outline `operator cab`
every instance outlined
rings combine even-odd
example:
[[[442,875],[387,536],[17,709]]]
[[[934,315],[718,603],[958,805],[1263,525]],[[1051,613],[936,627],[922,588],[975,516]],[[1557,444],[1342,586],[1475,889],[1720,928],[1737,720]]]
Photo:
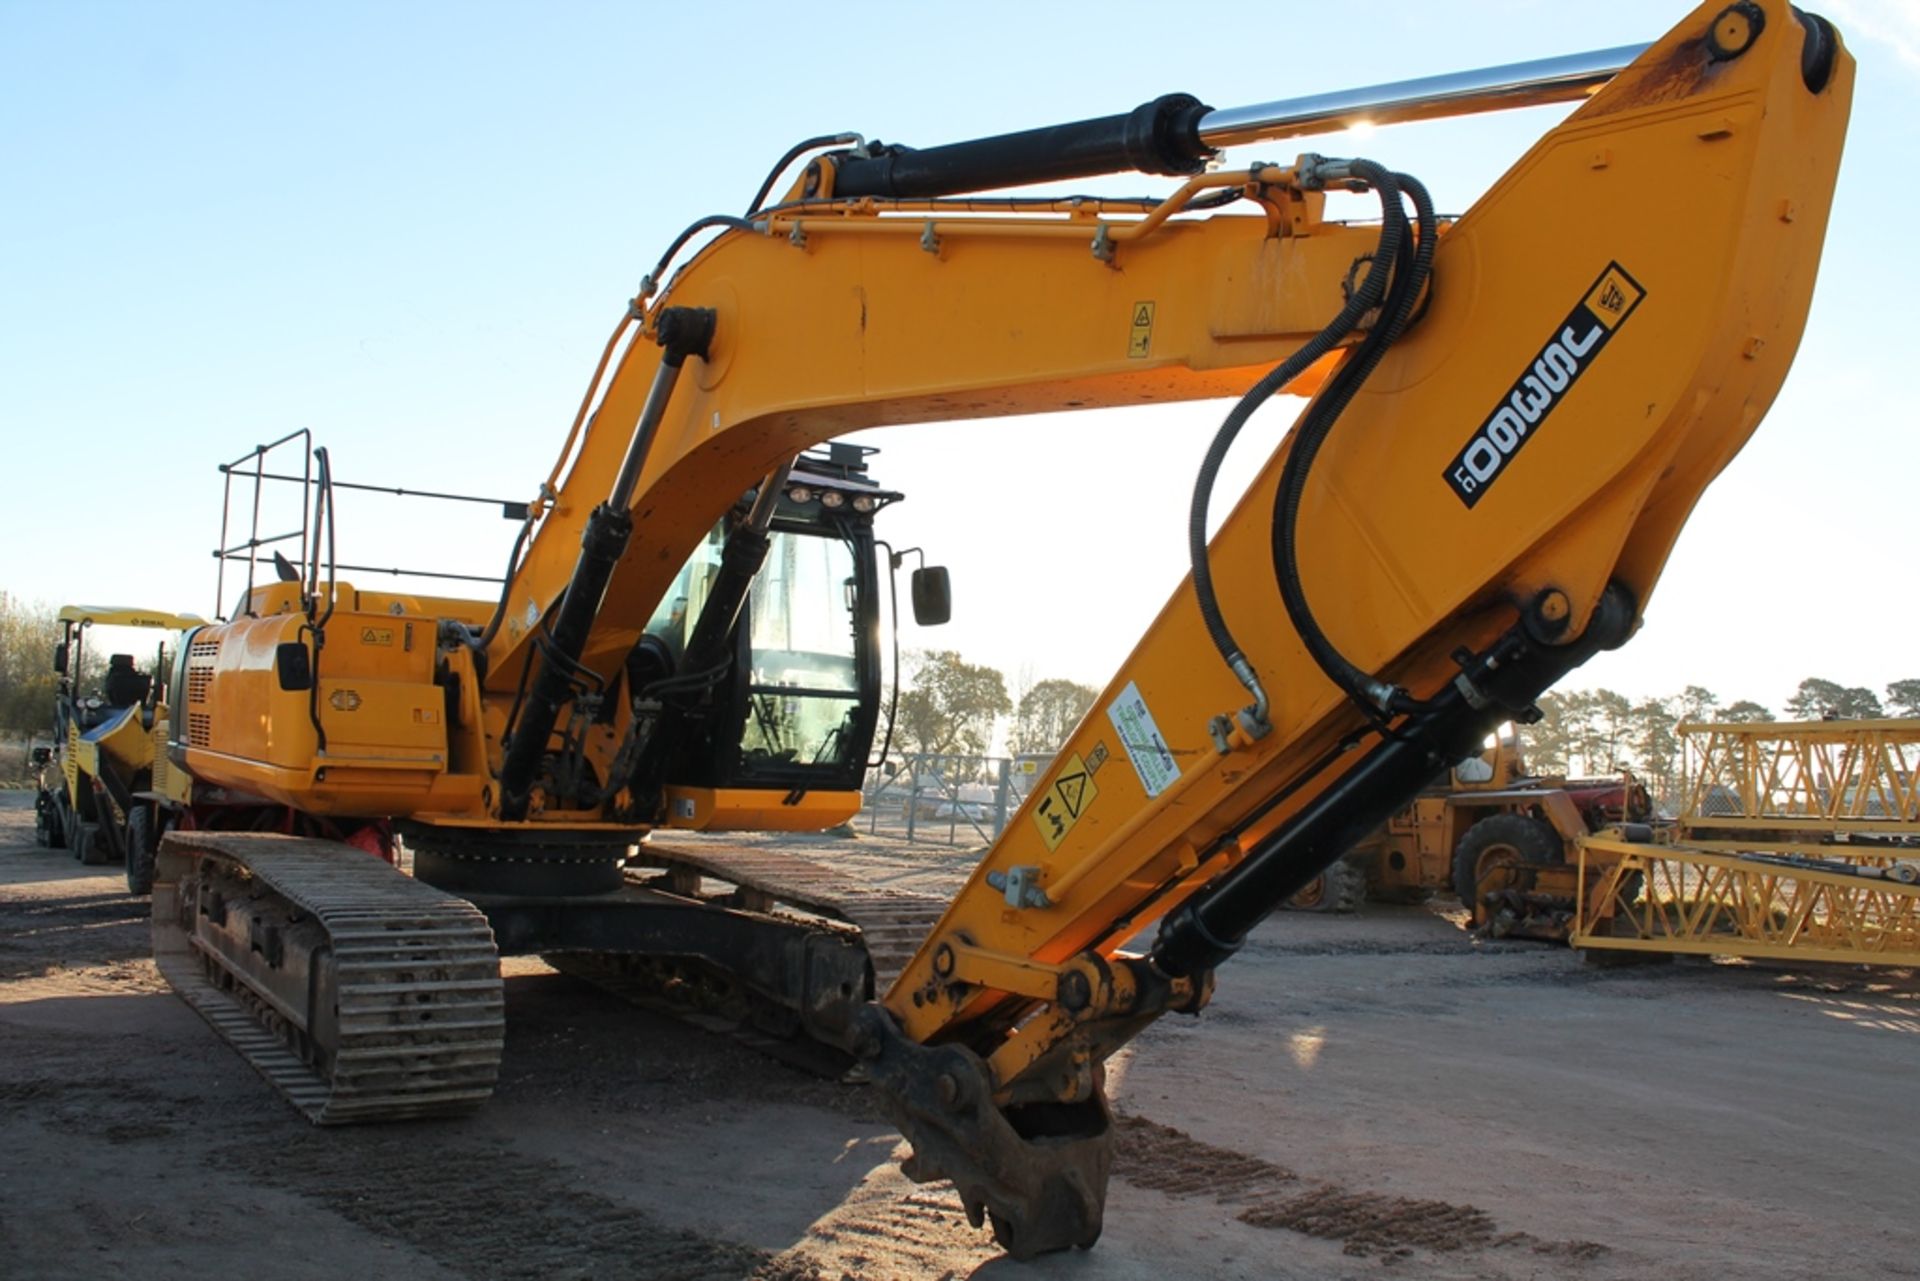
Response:
[[[767,532],[768,552],[753,580],[732,633],[727,675],[715,690],[704,724],[669,772],[671,783],[706,788],[858,790],[877,722],[882,679],[880,581],[873,516],[904,495],[881,487],[866,475],[870,448],[837,442],[799,459],[783,483]],[[677,675],[692,680],[682,661],[718,581],[728,537],[745,520],[756,494],[750,492],[710,532],[679,572],[645,629],[668,652]]]

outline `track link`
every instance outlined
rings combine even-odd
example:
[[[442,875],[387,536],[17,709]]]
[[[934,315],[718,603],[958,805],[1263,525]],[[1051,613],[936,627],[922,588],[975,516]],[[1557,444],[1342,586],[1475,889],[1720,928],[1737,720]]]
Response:
[[[763,899],[765,908],[781,905],[848,922],[858,928],[874,974],[874,998],[882,996],[914,955],[948,906],[946,899],[891,890],[872,885],[858,876],[759,844],[678,843],[657,838],[640,846],[629,866],[655,867],[682,878],[713,877]]]
[[[473,905],[414,880],[377,857],[345,844],[275,834],[169,833],[160,849],[153,895],[155,962],[170,984],[280,1092],[316,1124],[363,1123],[469,1112],[489,1098],[497,1077],[504,1032],[503,989],[494,937],[485,917]]]

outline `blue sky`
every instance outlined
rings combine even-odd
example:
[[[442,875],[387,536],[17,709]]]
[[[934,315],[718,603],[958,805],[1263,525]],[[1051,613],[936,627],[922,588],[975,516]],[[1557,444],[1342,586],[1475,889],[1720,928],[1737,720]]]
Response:
[[[343,478],[524,497],[545,473],[609,326],[668,238],[697,215],[742,207],[770,162],[802,135],[846,129],[921,145],[1117,111],[1175,89],[1222,106],[1650,39],[1684,14],[1683,4],[1275,5],[892,5],[144,4],[0,2],[0,437],[9,447],[0,589],[49,602],[101,598],[209,613],[221,487],[213,464],[294,427],[312,428]],[[1777,705],[1805,674],[1871,685],[1920,674],[1906,554],[1919,452],[1908,346],[1920,267],[1903,247],[1920,173],[1920,5],[1911,0],[1825,4],[1861,64],[1852,131],[1819,292],[1795,373],[1768,423],[1700,508],[1635,644],[1573,678],[1651,694],[1695,683]],[[910,492],[890,531],[954,566],[959,619],[911,643],[948,645],[1028,680],[1060,675],[1102,684],[1183,571],[1182,522],[1190,476],[1220,413],[1207,405],[880,436],[882,479]],[[1546,109],[1395,129],[1330,148],[1365,151],[1428,180],[1444,208],[1461,209],[1562,113]],[[341,559],[496,573],[511,529],[483,512],[343,503]],[[1142,531],[1137,555],[1062,579],[1051,554],[1117,504]],[[1241,478],[1288,417],[1267,412],[1241,446]],[[1070,459],[1080,479],[1070,494],[1043,483]]]

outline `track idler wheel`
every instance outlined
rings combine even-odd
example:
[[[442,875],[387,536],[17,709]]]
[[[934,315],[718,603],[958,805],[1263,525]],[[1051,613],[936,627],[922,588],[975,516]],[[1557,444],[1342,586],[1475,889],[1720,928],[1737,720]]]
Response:
[[[1003,1110],[996,1103],[984,1063],[976,1054],[960,1046],[923,1046],[906,1039],[882,1009],[868,1005],[858,1016],[858,1049],[885,1110],[914,1147],[902,1170],[915,1183],[952,1180],[974,1227],[990,1217],[995,1240],[1018,1260],[1072,1247],[1090,1248],[1100,1236],[1112,1155],[1112,1117],[1102,1093],[1072,1104],[1031,1104]]]

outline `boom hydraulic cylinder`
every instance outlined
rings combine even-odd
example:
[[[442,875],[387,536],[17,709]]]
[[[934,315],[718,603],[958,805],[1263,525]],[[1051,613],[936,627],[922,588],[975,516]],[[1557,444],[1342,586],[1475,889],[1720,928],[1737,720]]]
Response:
[[[1216,111],[1187,94],[1168,94],[1123,114],[920,149],[895,145],[837,157],[832,193],[835,198],[870,196],[899,199],[925,198],[1128,171],[1169,175],[1195,174],[1224,146],[1337,131],[1359,122],[1386,124],[1578,100],[1590,94],[1638,56],[1646,46],[1634,45]]]
[[[1165,918],[1150,956],[1157,970],[1178,978],[1208,971],[1235,952],[1250,929],[1404,805],[1441,770],[1474,752],[1500,722],[1525,715],[1537,696],[1600,650],[1618,647],[1629,637],[1637,608],[1628,592],[1617,585],[1609,587],[1584,634],[1562,645],[1534,638],[1524,622],[1467,667],[1453,685],[1329,787],[1247,858]]]
[[[715,313],[707,308],[666,308],[656,320],[655,338],[665,351],[608,499],[591,512],[582,534],[582,551],[546,633],[536,642],[535,673],[524,705],[510,732],[500,778],[502,818],[516,821],[526,817],[534,784],[562,706],[572,699],[580,670],[579,661],[600,608],[607,585],[632,536],[632,518],[628,509],[653,439],[687,356],[705,356],[715,328]]]

